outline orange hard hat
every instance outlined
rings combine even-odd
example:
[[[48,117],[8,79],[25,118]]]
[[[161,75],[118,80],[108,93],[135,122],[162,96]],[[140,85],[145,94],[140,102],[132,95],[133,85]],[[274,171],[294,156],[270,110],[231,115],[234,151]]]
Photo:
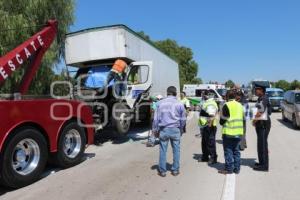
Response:
[[[112,68],[114,70],[118,72],[119,73],[120,73],[124,72],[125,68],[126,68],[127,64],[124,60],[120,59],[117,59],[114,64]]]

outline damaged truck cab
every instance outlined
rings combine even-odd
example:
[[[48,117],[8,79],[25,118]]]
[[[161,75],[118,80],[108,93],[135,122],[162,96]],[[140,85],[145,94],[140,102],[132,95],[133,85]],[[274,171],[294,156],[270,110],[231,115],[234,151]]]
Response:
[[[167,87],[173,85],[179,90],[179,71],[177,63],[158,49],[151,43],[143,38],[138,34],[127,27],[123,25],[114,25],[105,27],[93,28],[67,34],[65,47],[66,65],[77,68],[76,80],[76,84],[74,88],[74,98],[78,98],[87,102],[91,105],[93,109],[95,126],[97,130],[110,126],[114,129],[117,135],[123,135],[127,133],[132,122],[150,122],[151,116],[151,97],[159,95],[165,95]],[[122,82],[112,82],[105,88],[106,78],[116,59],[123,59],[128,66]],[[121,90],[121,95],[115,95],[116,91]]]

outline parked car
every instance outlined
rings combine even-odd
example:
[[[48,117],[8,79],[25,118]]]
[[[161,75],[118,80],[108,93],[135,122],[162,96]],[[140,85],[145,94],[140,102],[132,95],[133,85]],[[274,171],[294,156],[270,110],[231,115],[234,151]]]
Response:
[[[271,107],[273,111],[280,111],[281,109],[281,102],[283,101],[284,91],[282,89],[276,88],[268,88],[267,87],[266,92],[268,96]]]
[[[297,129],[300,127],[300,91],[287,91],[284,95],[284,99],[281,106],[282,108],[282,119],[285,121],[291,121],[293,125],[294,128]]]

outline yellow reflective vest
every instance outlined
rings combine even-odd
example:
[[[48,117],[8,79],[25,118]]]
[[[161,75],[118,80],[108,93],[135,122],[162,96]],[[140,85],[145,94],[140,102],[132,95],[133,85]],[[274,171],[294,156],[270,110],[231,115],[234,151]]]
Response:
[[[243,127],[244,117],[244,113],[243,106],[238,102],[234,100],[226,103],[225,105],[227,105],[229,112],[230,116],[225,123],[222,130],[223,135],[234,136],[232,137],[238,136],[242,136],[244,131],[244,125]]]
[[[186,107],[184,108],[190,108],[190,102],[185,96],[184,98],[179,101]]]
[[[208,112],[210,108],[212,108],[216,111],[215,112],[214,114],[216,115],[218,111],[218,106],[215,100],[213,99],[207,99],[209,100],[205,101],[202,107],[203,110],[210,114],[209,112]],[[217,118],[216,120],[215,116],[211,118],[204,117],[200,116],[198,123],[199,126],[202,127],[208,126],[209,120],[212,120],[210,125],[215,126],[217,126]]]

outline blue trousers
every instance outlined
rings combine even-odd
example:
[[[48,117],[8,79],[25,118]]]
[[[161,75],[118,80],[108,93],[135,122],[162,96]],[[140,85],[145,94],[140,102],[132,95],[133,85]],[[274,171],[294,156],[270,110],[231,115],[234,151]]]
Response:
[[[223,135],[223,143],[225,162],[225,170],[229,171],[230,172],[239,172],[240,170],[240,158],[241,156],[239,148],[240,140],[242,139],[238,138],[234,138],[228,137]]]
[[[180,143],[181,133],[179,128],[163,128],[160,132],[160,144],[159,163],[159,172],[164,173],[167,171],[166,163],[167,157],[166,159],[168,146],[169,140],[171,143],[171,144],[173,151],[173,164],[171,170],[174,172],[179,172],[180,164]]]

